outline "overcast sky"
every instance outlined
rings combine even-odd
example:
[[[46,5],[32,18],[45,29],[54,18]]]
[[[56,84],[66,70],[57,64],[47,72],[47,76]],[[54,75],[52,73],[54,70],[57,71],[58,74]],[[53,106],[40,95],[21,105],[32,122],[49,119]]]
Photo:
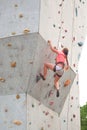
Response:
[[[82,49],[82,51],[79,63],[79,79],[80,93],[80,105],[83,106],[87,101],[87,37],[84,44],[84,45]]]

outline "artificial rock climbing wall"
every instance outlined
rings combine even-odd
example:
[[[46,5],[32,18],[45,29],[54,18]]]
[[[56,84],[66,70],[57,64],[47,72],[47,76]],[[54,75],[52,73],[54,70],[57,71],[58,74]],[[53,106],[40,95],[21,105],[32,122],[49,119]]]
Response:
[[[16,0],[14,1],[10,0],[6,1],[7,0],[0,0],[0,19],[1,17],[0,24],[0,105],[0,116],[2,120],[0,122],[0,129],[4,130],[26,130],[24,129],[31,130],[54,130],[62,130],[60,129],[69,130],[73,130],[77,129],[80,130],[80,114],[79,97],[78,64],[83,44],[86,36],[87,26],[87,18],[86,14],[87,10],[86,8],[87,4],[87,0],[74,0],[70,1],[66,0],[25,0],[27,1],[19,0],[21,1]],[[64,47],[69,47],[69,60],[70,68],[63,76],[60,81],[60,97],[56,98],[55,94],[55,90],[53,86],[53,73],[49,71],[47,79],[45,82],[41,80],[36,84],[36,76],[41,70],[42,72],[43,63],[47,61],[55,62],[55,55],[51,52],[47,43],[48,38],[52,41],[54,46],[61,49]],[[70,80],[70,84],[64,87],[65,80]]]

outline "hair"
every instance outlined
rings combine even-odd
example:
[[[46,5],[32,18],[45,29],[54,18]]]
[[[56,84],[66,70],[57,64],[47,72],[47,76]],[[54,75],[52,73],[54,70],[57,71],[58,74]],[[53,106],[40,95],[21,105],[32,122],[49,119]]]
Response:
[[[69,51],[68,48],[65,48],[62,50],[65,55],[67,56]]]

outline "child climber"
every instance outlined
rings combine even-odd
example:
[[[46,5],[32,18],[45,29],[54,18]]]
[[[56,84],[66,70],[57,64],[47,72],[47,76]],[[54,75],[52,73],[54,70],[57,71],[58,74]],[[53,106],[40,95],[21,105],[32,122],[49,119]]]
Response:
[[[49,43],[50,48],[53,52],[57,54],[56,59],[56,60],[55,64],[48,63],[44,63],[43,74],[41,72],[40,75],[43,80],[47,79],[46,78],[48,69],[49,69],[55,72],[54,77],[54,85],[57,91],[56,96],[59,97],[59,80],[62,76],[64,72],[64,68],[65,69],[67,70],[69,67],[67,56],[68,56],[68,50],[69,49],[65,48],[61,51],[60,51],[53,47],[51,41],[48,40],[48,45]],[[67,65],[65,68],[66,63]]]

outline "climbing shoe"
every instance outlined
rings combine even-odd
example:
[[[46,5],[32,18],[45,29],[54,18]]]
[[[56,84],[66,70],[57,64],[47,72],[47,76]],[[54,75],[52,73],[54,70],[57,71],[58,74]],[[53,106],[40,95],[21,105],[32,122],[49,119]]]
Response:
[[[56,95],[56,97],[59,97],[59,90],[57,90]]]
[[[44,80],[45,80],[44,76],[40,73],[40,77]]]

